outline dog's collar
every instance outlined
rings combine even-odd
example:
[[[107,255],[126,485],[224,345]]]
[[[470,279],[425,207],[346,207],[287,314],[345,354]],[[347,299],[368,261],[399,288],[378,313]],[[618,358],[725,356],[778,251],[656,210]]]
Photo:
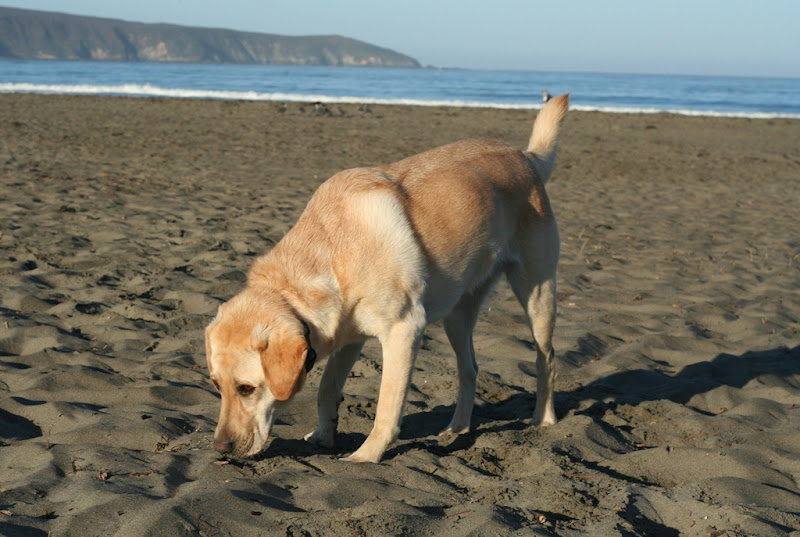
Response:
[[[308,374],[313,367],[316,361],[317,355],[311,344],[310,337],[310,329],[308,325],[305,321],[301,319],[301,321],[304,327],[305,334],[304,334],[307,344],[308,348],[305,363],[305,370]]]

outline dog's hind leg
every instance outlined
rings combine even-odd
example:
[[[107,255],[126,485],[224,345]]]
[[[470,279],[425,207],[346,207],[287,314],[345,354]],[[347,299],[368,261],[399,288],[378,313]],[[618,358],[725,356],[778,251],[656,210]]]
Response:
[[[344,347],[330,356],[322,376],[318,393],[318,426],[316,430],[306,435],[305,440],[313,444],[328,447],[333,447],[338,423],[338,408],[343,396],[343,388],[349,374],[355,362],[359,358],[364,342],[362,341]]]
[[[477,320],[480,308],[485,298],[497,279],[496,275],[477,289],[464,295],[450,314],[443,321],[445,331],[457,358],[457,362],[459,381],[458,395],[455,412],[450,423],[439,435],[460,434],[469,431],[472,412],[474,405],[478,368],[473,343],[473,330]]]
[[[507,277],[516,296],[525,310],[529,320],[537,354],[537,385],[536,404],[533,420],[534,425],[543,426],[555,424],[554,397],[555,364],[552,340],[556,317],[556,272],[559,246],[557,229],[553,221],[552,226],[543,225],[527,235],[526,240],[521,241],[520,262],[512,265],[507,269]]]

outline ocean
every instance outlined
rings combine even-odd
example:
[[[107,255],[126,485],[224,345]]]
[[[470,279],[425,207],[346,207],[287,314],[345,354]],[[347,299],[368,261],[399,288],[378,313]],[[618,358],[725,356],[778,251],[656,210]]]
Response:
[[[800,118],[800,79],[672,75],[441,69],[411,69],[199,64],[0,60],[0,92],[105,95],[207,99],[278,101],[472,107],[536,108],[541,105],[541,90],[547,88],[552,94],[571,93],[571,109],[621,113],[649,113],[668,112],[677,114],[761,118]]]

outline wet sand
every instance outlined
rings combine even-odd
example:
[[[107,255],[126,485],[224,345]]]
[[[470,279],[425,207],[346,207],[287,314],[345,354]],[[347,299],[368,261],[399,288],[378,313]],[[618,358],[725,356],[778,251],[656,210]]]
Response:
[[[464,137],[482,137],[526,145],[535,111],[21,95],[2,94],[0,103],[0,534],[77,536],[202,535],[746,535],[777,536],[800,531],[800,149],[800,121],[571,112],[562,131],[560,156],[548,190],[563,235],[556,334],[558,425],[543,429],[530,426],[536,383],[531,334],[506,282],[497,287],[475,330],[480,371],[473,432],[457,437],[437,437],[455,408],[455,359],[440,324],[429,327],[418,360],[401,437],[379,465],[354,465],[337,460],[363,442],[374,416],[381,360],[379,345],[368,343],[346,386],[336,449],[316,449],[301,440],[315,425],[320,363],[288,412],[279,419],[271,445],[258,460],[226,461],[214,452],[211,440],[220,402],[207,378],[202,331],[220,303],[240,290],[253,259],[273,246],[296,220],[317,185],[343,167],[385,163]]]

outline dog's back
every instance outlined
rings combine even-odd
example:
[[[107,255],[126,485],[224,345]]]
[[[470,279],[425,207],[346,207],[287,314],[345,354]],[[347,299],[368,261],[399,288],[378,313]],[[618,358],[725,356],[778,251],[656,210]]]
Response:
[[[516,249],[526,247],[530,227],[549,231],[556,237],[547,240],[558,243],[557,232],[554,218],[544,186],[552,171],[555,159],[557,131],[568,107],[568,95],[549,100],[536,120],[527,152],[503,143],[479,140],[468,140],[436,148],[378,169],[399,184],[408,218],[428,260],[428,295],[429,319],[435,319],[450,310],[453,300],[495,276],[507,263],[515,261],[519,255]],[[440,300],[435,295],[449,298]]]

